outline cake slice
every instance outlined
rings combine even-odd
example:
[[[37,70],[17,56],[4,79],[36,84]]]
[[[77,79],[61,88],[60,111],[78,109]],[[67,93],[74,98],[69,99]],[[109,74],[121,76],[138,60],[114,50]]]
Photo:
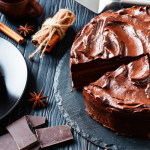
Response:
[[[99,79],[98,80],[83,88],[83,99],[85,103],[87,112],[92,118],[100,123],[104,126],[114,131],[123,135],[133,136],[144,137],[150,136],[150,71],[149,60],[148,56],[143,56],[143,57],[126,65],[120,66],[116,71],[108,72]]]
[[[70,69],[73,86],[74,88],[79,89],[88,84],[97,80],[97,79],[108,71],[113,71],[123,64],[127,64],[132,61],[136,60],[141,57],[145,55],[150,53],[150,28],[149,30],[150,22],[150,6],[144,7],[134,6],[134,7],[123,9],[117,12],[109,11],[105,12],[98,16],[94,18],[85,26],[81,30],[77,35],[71,49],[70,56]]]

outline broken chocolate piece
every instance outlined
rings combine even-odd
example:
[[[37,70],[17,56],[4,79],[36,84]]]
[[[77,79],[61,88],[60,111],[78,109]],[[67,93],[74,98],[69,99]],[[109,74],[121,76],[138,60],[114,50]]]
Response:
[[[37,134],[41,147],[42,148],[57,144],[58,143],[59,143],[73,139],[73,138],[72,134],[68,125],[63,125],[65,126],[60,126],[50,127],[46,128],[38,129],[35,130]]]
[[[17,145],[12,136],[8,133],[9,134],[6,134],[0,137],[0,150],[19,150]]]
[[[19,149],[21,150],[25,150],[28,149],[34,145],[38,143],[37,139],[33,133],[31,131],[29,127],[25,116],[23,117],[17,121],[7,127],[7,129],[12,136],[16,142],[16,145],[17,143]]]
[[[34,116],[27,115],[26,118],[29,122],[33,128],[37,128],[45,124],[46,120],[46,117]]]

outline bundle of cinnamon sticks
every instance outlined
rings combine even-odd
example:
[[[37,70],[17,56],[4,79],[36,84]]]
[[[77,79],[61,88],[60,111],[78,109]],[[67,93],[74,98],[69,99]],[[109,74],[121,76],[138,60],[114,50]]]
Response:
[[[42,26],[41,30],[36,33],[33,37],[32,41],[31,41],[34,45],[35,46],[39,48],[29,57],[31,59],[38,51],[42,52],[41,57],[42,58],[45,51],[50,52],[51,50],[58,41],[62,39],[65,33],[65,32],[74,21],[75,20],[75,16],[72,12],[65,9],[61,9],[55,14],[56,15],[52,18],[47,19],[43,25]]]

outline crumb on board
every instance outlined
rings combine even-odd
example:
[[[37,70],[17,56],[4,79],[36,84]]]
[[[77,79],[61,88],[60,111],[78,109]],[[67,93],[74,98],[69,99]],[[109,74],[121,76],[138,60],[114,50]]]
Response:
[[[73,92],[73,89],[71,89],[71,92]]]

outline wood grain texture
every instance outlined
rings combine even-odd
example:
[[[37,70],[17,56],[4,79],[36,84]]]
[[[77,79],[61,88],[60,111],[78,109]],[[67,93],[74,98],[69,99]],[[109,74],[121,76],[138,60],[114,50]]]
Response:
[[[24,95],[19,103],[12,112],[0,121],[0,136],[7,133],[6,126],[14,122],[20,118],[25,115],[34,115],[43,116],[47,118],[48,122],[45,127],[49,126],[66,125],[67,123],[61,114],[56,104],[54,93],[53,84],[56,68],[60,60],[67,50],[71,48],[73,42],[76,35],[84,25],[88,23],[92,18],[96,16],[96,14],[90,11],[79,4],[73,0],[37,0],[43,8],[43,13],[41,17],[37,19],[35,19],[28,17],[18,20],[10,20],[0,13],[0,21],[2,22],[15,31],[19,28],[19,24],[24,26],[27,22],[31,25],[35,25],[34,29],[36,32],[45,20],[45,19],[49,17],[53,17],[58,10],[62,8],[66,8],[72,11],[76,15],[76,19],[74,23],[68,30],[63,40],[58,43],[52,50],[50,53],[46,53],[42,59],[39,58],[40,54],[35,55],[32,61],[27,58],[36,49],[31,42],[31,35],[24,39],[27,41],[22,45],[17,44],[17,43],[2,33],[0,31],[0,36],[6,39],[16,46],[20,51],[24,57],[26,61],[28,68],[28,81],[26,89]],[[84,149],[91,150],[102,150],[101,148],[94,145],[83,138],[72,129],[72,132],[74,137],[74,141],[60,144],[46,149],[56,150],[80,150]],[[30,97],[29,91],[30,92],[36,91],[35,92],[39,93],[42,88],[44,90],[43,95],[48,95],[49,97],[45,100],[46,108],[40,108],[32,109],[32,104],[27,101]]]

